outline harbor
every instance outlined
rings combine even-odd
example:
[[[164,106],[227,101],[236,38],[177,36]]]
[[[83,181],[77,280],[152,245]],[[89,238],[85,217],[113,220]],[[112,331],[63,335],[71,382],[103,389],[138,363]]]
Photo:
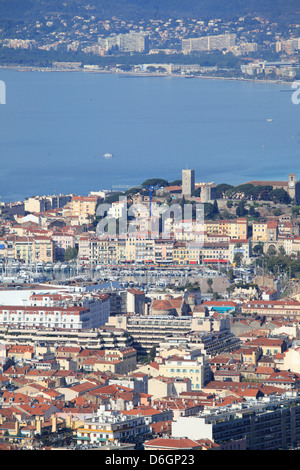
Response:
[[[225,285],[229,282],[226,270],[205,266],[192,267],[188,266],[171,266],[163,267],[143,265],[87,265],[83,263],[39,263],[25,264],[14,261],[9,263],[0,263],[0,285],[10,285],[16,288],[20,285],[37,283],[41,284],[54,283],[65,285],[82,282],[99,286],[101,290],[106,291],[129,289],[137,289],[146,293],[169,288],[182,291],[192,286],[196,291],[204,280],[211,279]],[[237,280],[241,279],[250,282],[254,274],[248,269],[239,269],[234,270]]]

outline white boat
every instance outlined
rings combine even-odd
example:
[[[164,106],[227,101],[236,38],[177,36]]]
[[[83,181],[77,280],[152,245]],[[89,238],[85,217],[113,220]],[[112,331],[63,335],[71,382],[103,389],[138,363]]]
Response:
[[[272,122],[274,120],[271,118],[267,118],[267,122]]]
[[[108,159],[112,158],[114,156],[110,153],[105,153],[103,156],[103,158]]]
[[[27,278],[28,276],[28,272],[27,272],[23,270],[22,269],[19,273],[19,277],[23,278]]]
[[[43,275],[38,273],[35,273],[30,275],[30,281],[33,282],[41,282],[47,280],[47,277]]]

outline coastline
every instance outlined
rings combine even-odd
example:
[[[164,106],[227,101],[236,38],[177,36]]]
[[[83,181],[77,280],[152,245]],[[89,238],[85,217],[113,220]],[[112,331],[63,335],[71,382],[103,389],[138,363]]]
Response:
[[[136,72],[128,71],[130,72],[111,70],[102,70],[104,69],[97,70],[78,68],[74,69],[68,68],[40,67],[32,66],[6,66],[0,65],[0,70],[12,70],[20,72],[65,72],[81,73],[106,74],[111,74],[131,77],[156,77],[165,78],[198,79],[221,80],[238,81],[242,82],[261,83],[279,85],[291,85],[294,81],[274,80],[251,78],[236,77],[208,76],[200,75],[202,76],[190,75],[177,75],[155,72]]]
[[[280,91],[279,101],[285,103],[290,103],[292,91],[292,86],[290,82],[288,85],[283,85],[282,82],[266,81],[260,80],[259,83],[265,83],[265,86],[253,85],[259,81],[257,80],[241,80],[249,83],[244,85],[237,83],[239,79],[231,77],[219,77],[207,76],[198,78],[205,78],[207,81],[202,83],[195,81],[196,76],[190,85],[189,82],[190,78],[187,79],[187,83],[177,80],[170,80],[170,78],[175,78],[186,79],[184,75],[172,76],[165,74],[160,74],[159,76],[169,79],[156,81],[146,77],[159,77],[158,74],[148,73],[145,75],[141,73],[125,72],[117,73],[111,70],[101,70],[91,71],[87,69],[77,69],[72,71],[77,73],[72,75],[62,74],[63,75],[56,74],[51,77],[51,75],[41,75],[42,73],[47,71],[52,72],[57,71],[53,68],[25,67],[0,67],[0,77],[8,86],[10,81],[15,87],[15,83],[19,84],[25,81],[28,90],[36,96],[39,96],[41,89],[37,86],[37,93],[35,94],[35,89],[34,84],[36,83],[47,84],[55,82],[60,83],[62,79],[63,84],[69,88],[69,84],[74,84],[75,85],[82,81],[96,88],[91,88],[96,90],[102,82],[106,85],[106,84],[113,87],[121,93],[128,89],[135,91],[137,89],[148,89],[148,85],[151,89],[153,88],[163,94],[164,90],[168,89],[168,95],[170,96],[169,90],[171,90],[173,95],[173,90],[181,90],[185,93],[191,91],[190,98],[191,96],[191,104],[202,94],[197,92],[198,91],[202,92],[203,89],[222,90],[226,95],[227,90],[232,91],[234,96],[237,94],[242,97],[245,92],[256,96],[261,104],[261,94],[264,95],[264,91],[277,95]],[[111,160],[103,169],[103,163],[104,159],[100,159],[101,165],[96,162],[97,170],[97,174],[92,170],[92,166],[95,165],[95,160],[92,160],[94,151],[93,148],[89,149],[86,145],[83,145],[83,149],[77,153],[77,148],[73,145],[73,141],[71,139],[67,143],[68,152],[62,156],[67,161],[71,158],[73,162],[75,153],[78,159],[78,165],[81,164],[82,155],[88,154],[86,155],[90,157],[90,167],[84,168],[88,176],[85,176],[81,183],[84,189],[80,190],[79,191],[88,193],[91,189],[102,187],[111,189],[114,185],[123,182],[127,186],[128,183],[127,176],[129,177],[129,183],[131,183],[133,187],[140,183],[142,178],[146,180],[148,173],[141,177],[139,172],[135,173],[131,169],[127,175],[126,165],[119,175],[120,168],[118,163],[121,159],[117,161]],[[33,167],[32,171],[26,170],[26,179],[24,179],[25,184],[21,181],[17,171],[15,173],[15,166],[11,165],[8,157],[11,151],[10,146],[6,146],[3,150],[7,153],[5,165],[7,164],[8,170],[4,169],[3,174],[7,173],[11,175],[12,181],[16,180],[18,182],[17,191],[8,188],[5,190],[3,184],[3,190],[2,190],[4,198],[1,200],[10,201],[15,200],[15,196],[11,196],[11,193],[17,193],[17,197],[19,200],[19,194],[25,193],[23,197],[30,197],[28,187],[32,187],[33,195],[34,194],[43,194],[44,189],[40,188],[39,178],[36,179],[31,176],[36,170],[36,166]],[[212,163],[208,162],[209,159],[200,160],[200,159],[190,165],[194,165],[197,172],[200,167],[201,168],[201,172],[206,171],[209,176],[202,178],[215,181],[217,184],[222,183],[224,178],[231,184],[232,180],[246,182],[252,179],[261,179],[261,170],[256,170],[259,168],[260,161],[258,161],[257,166],[254,171],[257,176],[246,177],[243,169],[235,171],[235,175],[230,173],[226,162],[223,167],[217,164],[214,168]],[[45,180],[45,186],[49,185],[50,189],[46,191],[49,193],[53,192],[53,188],[58,188],[58,191],[70,193],[77,192],[76,185],[74,186],[58,171],[53,170],[53,174],[55,174],[55,179],[52,180],[51,172],[49,171],[50,177],[46,174],[42,176]],[[272,157],[267,150],[268,149],[261,150],[264,146],[265,142],[256,141],[254,142],[258,151],[258,152],[251,156],[247,149],[243,149],[243,158],[248,158],[249,153],[249,162],[253,161],[251,159],[257,158],[256,156],[259,152],[263,152],[261,156],[261,162],[263,158],[266,163],[269,158],[271,171],[274,171],[272,164],[277,157],[277,153],[272,150]],[[175,180],[177,175],[169,177],[169,170],[173,171],[173,166],[172,168],[173,161],[171,160],[170,164],[164,163],[164,159],[160,159],[158,151],[155,155],[155,159],[151,156],[147,156],[148,149],[143,150],[143,157],[145,154],[145,161],[151,162],[151,166],[153,161],[157,161],[157,168],[161,165],[163,169],[158,171],[169,180]],[[45,155],[45,159],[48,159],[47,154],[48,147],[43,146],[40,151],[36,150],[37,146],[33,146],[32,142],[28,140],[29,141],[25,141],[24,150],[32,153],[32,155],[37,155],[37,161],[40,161],[40,154]],[[12,121],[12,129],[16,129],[21,125],[29,129],[28,123],[23,123],[22,114],[19,113],[19,103],[15,99],[13,104],[17,104],[18,113],[9,114],[9,118],[17,117]],[[119,154],[122,155],[123,159],[128,158],[131,152],[121,150],[111,146],[111,142],[109,145],[103,143],[103,151],[99,150],[101,154],[106,152],[108,150],[115,154]],[[202,118],[205,126],[206,123],[205,112],[202,117],[202,112],[197,108],[195,112],[196,120],[196,130],[202,126]],[[263,105],[262,116],[263,122],[266,122],[268,118],[272,117],[274,121],[279,121],[273,113],[274,106],[272,105],[271,110],[265,110]],[[235,134],[235,126],[238,121],[236,118],[236,114],[233,115],[233,124],[231,129],[232,137],[228,136],[228,142],[231,146],[230,140],[233,140],[234,146],[239,137],[238,133],[236,139]],[[209,141],[206,149],[204,144],[200,152],[212,154],[211,162],[214,158],[218,163],[218,155],[217,150],[214,156],[210,150],[211,143]],[[103,118],[98,117],[98,107],[93,108],[89,117],[94,125],[96,115],[101,123]],[[123,126],[124,134],[124,138],[123,140],[129,148],[132,143],[130,139],[127,143],[127,126]],[[106,79],[100,75],[98,78],[94,75],[82,75],[81,71],[106,74]],[[181,161],[185,151],[185,145],[183,144],[183,150],[179,156],[175,158],[178,159],[177,163],[174,161],[178,165],[182,166]],[[25,72],[26,71],[36,71],[41,70],[41,72],[32,74],[28,73],[27,74],[13,73],[10,70]],[[274,124],[263,124],[266,128],[266,132],[273,132]],[[16,131],[14,130],[10,138],[6,137],[6,141],[11,141],[14,146]],[[55,148],[55,152],[48,153],[48,155],[52,155],[51,160],[57,157],[60,151]],[[79,173],[75,169],[73,174],[68,175],[76,181],[77,180]],[[237,110],[243,110],[243,114],[245,107],[238,104],[243,101],[238,99],[236,103],[237,106]],[[31,105],[31,97],[26,102],[27,106],[26,111],[31,112],[30,103]],[[227,136],[223,136],[221,140],[223,141],[220,147],[220,153],[223,149],[223,142],[227,142]],[[86,182],[86,178],[89,178],[91,182],[91,187],[85,188]],[[19,158],[19,147],[17,146],[14,154],[16,159]],[[284,123],[289,119],[290,115],[281,114],[280,118],[284,116]],[[268,175],[270,170],[268,168],[263,179],[269,180]],[[106,172],[107,171],[108,177],[102,181],[103,177],[102,170]],[[292,169],[296,174],[298,165],[294,164]],[[40,115],[34,115],[38,128],[39,124],[39,120],[35,118]],[[290,139],[288,143],[294,145],[295,140]],[[281,179],[281,176],[274,176],[273,180]],[[248,113],[241,115],[248,120]],[[18,86],[18,93],[22,93],[22,88]],[[49,139],[49,144],[47,141],[47,146],[52,145],[52,140]],[[291,155],[294,155],[294,147],[291,147]],[[153,172],[155,177],[156,170],[152,170],[149,173],[151,178],[151,173]],[[170,126],[170,131],[173,136],[173,126]],[[291,125],[287,130],[287,136],[290,133]],[[284,172],[286,173],[291,172],[290,167]],[[8,71],[3,73],[1,78],[1,70],[6,70]],[[91,127],[87,128],[87,136],[90,131]],[[252,98],[249,102],[249,104],[252,108]],[[5,113],[3,113],[4,123],[6,118]],[[103,141],[108,137],[103,134]],[[100,140],[99,147],[101,150],[102,143]],[[252,171],[250,163],[249,164],[249,171]],[[188,118],[191,112],[188,108]],[[174,146],[174,154],[176,157],[176,150]],[[134,116],[134,125],[136,121],[136,116]],[[231,82],[226,82],[223,80],[231,80]],[[148,92],[144,95],[148,97],[149,93]],[[116,134],[113,130],[110,134]],[[146,134],[145,140],[146,142],[148,137]],[[98,143],[97,145],[96,152],[98,152]],[[280,86],[269,86],[271,84]],[[47,109],[52,109],[50,108],[48,103]],[[256,117],[256,110],[254,113],[254,117]],[[155,122],[156,115],[153,114]],[[281,93],[282,90],[288,93]],[[135,79],[129,77],[139,77]],[[200,125],[197,124],[199,118]],[[249,131],[245,131],[246,136]],[[296,138],[296,133],[292,132],[294,135]],[[282,156],[278,156],[279,161]],[[70,189],[65,189],[69,186],[70,184]],[[238,150],[238,156],[240,153],[239,148]],[[194,153],[197,154],[197,148]],[[29,93],[26,97],[30,97]],[[99,116],[103,113],[99,112]],[[16,139],[16,143],[18,143],[18,139]],[[61,189],[59,189],[59,185],[61,185]],[[58,70],[61,71],[68,71],[66,70]],[[207,165],[207,169],[203,170],[204,169]],[[229,105],[231,106],[231,99]],[[166,154],[168,159],[170,157]],[[130,97],[130,103],[132,98]],[[87,101],[85,104],[89,104]],[[32,132],[31,128],[29,132]],[[23,131],[20,135],[23,135]],[[112,141],[114,147],[114,141]],[[126,179],[124,176],[126,173]],[[37,187],[37,189],[33,189],[33,188]],[[13,106],[11,109],[14,110]],[[72,123],[76,122],[77,119]],[[255,121],[253,121],[255,126]]]

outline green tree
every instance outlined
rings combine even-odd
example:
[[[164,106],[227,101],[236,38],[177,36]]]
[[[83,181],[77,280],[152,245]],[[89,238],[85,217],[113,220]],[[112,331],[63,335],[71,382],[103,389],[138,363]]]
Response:
[[[141,188],[137,187],[133,187],[129,189],[124,192],[125,197],[126,196],[129,195],[127,196],[132,196],[139,193],[141,190]]]
[[[296,205],[292,207],[291,211],[294,216],[298,216],[299,215],[300,207],[300,206]]]
[[[156,355],[156,346],[154,345],[146,356],[145,356],[138,358],[142,363],[147,364],[148,364],[153,361]]]
[[[274,246],[272,245],[270,245],[267,250],[267,254],[270,256],[272,256],[276,254],[276,250]]]
[[[146,71],[147,69],[147,71],[152,73],[157,71],[157,68],[153,66],[147,66]]]
[[[182,185],[182,181],[181,179],[177,179],[173,181],[168,183],[168,186],[180,186]]]
[[[153,346],[150,351],[149,353],[149,357],[150,361],[153,361],[156,356],[156,346]]]
[[[284,189],[274,189],[276,190],[272,190],[271,195],[270,194],[272,200],[276,202],[287,204],[288,204],[291,202],[291,198],[288,194]]]
[[[279,216],[283,214],[283,212],[281,208],[275,208],[273,211],[274,216],[278,217]]]
[[[197,187],[199,188],[195,188],[192,192],[191,196],[196,197],[200,197],[201,191],[201,187]]]
[[[120,65],[119,64],[118,68],[123,71],[128,72],[132,70],[132,66],[128,64],[126,64],[122,65],[124,64]]]
[[[235,253],[233,261],[237,267],[240,267],[242,263],[243,255],[241,252],[236,252],[238,253]]]
[[[263,252],[263,246],[262,242],[259,242],[258,244],[254,246],[252,250],[253,252],[254,253],[258,255],[258,254],[262,254]]]
[[[213,212],[214,216],[220,215],[219,214],[219,210],[217,200],[214,200],[213,207]]]
[[[258,211],[256,211],[254,205],[250,205],[248,212],[248,215],[252,217],[259,217],[260,215]]]
[[[221,183],[221,184],[216,185],[215,192],[216,190],[216,198],[219,199],[223,198],[226,195],[227,191],[233,188],[233,186],[225,183]]]
[[[105,204],[110,204],[114,202],[117,202],[121,196],[124,196],[124,193],[122,192],[116,192],[111,195],[106,197],[105,200]]]
[[[160,178],[150,178],[143,182],[141,186],[144,188],[148,188],[150,186],[156,186],[165,187],[169,185],[168,181],[164,179]]]
[[[227,274],[229,281],[232,282],[235,276],[234,277],[234,272],[232,268],[229,268]]]
[[[223,298],[221,295],[216,292],[213,292],[212,299],[213,300],[218,300]]]
[[[213,280],[212,278],[208,278],[206,282],[207,282],[208,288],[208,292],[212,293],[213,291],[212,287],[213,285]]]
[[[217,202],[216,200],[213,204],[211,203],[204,203],[204,215],[206,219],[212,219],[216,218],[219,214],[219,210],[218,207]]]
[[[64,260],[66,261],[70,261],[77,258],[78,252],[79,251],[75,248],[69,247],[65,250],[64,256]]]
[[[237,217],[242,217],[246,215],[247,214],[247,210],[245,208],[245,201],[243,200],[241,200],[238,205],[236,209],[236,213]]]

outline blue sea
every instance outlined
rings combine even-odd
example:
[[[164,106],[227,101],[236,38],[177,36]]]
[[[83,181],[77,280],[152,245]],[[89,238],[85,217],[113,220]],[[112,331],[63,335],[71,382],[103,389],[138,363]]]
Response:
[[[300,105],[293,104],[291,98],[293,91],[290,84],[276,84],[245,81],[166,77],[127,76],[86,72],[56,72],[22,71],[0,69],[0,79],[6,84],[6,104],[0,104],[0,195],[3,202],[23,199],[35,195],[65,193],[85,194],[102,189],[123,189],[140,184],[148,178],[159,177],[171,181],[181,178],[181,169],[194,168],[196,182],[207,182],[239,184],[254,180],[286,180],[292,171],[300,180]],[[112,159],[103,159],[106,152],[114,154]]]

